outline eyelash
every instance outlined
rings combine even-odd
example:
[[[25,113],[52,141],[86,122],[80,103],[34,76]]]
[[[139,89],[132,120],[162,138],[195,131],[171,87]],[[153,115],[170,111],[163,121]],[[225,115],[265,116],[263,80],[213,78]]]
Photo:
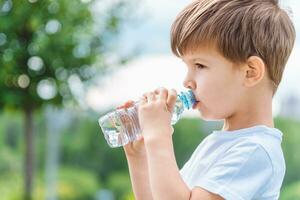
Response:
[[[196,63],[195,65],[198,69],[202,69],[207,67],[199,63]]]

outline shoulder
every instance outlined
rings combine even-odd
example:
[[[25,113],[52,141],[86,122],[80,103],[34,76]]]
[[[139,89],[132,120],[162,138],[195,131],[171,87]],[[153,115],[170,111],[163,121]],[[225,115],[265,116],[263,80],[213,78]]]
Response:
[[[238,155],[251,156],[251,154],[259,154],[269,159],[265,159],[271,161],[276,160],[280,160],[280,162],[284,162],[282,148],[281,149],[282,134],[280,130],[273,128],[269,128],[265,126],[256,126],[256,127],[242,130],[244,131],[237,131],[233,134],[237,135],[232,137],[223,137],[226,139],[222,141],[230,144],[230,147],[226,153],[232,153],[236,151]]]
[[[271,173],[272,172],[273,166],[271,157],[267,150],[264,147],[264,146],[257,142],[250,139],[240,139],[224,152],[221,155],[216,163],[219,163],[221,168],[223,166],[224,168],[232,166],[234,166],[237,168],[241,168],[245,169],[253,167],[258,168],[264,168],[269,169]]]
[[[203,176],[197,178],[196,185],[221,196],[225,199],[250,199],[257,193],[261,191],[265,191],[265,188],[269,180],[272,179],[274,172],[272,162],[269,155],[261,145],[250,140],[244,140],[233,145],[225,152],[211,165]],[[247,187],[243,186],[247,185]]]

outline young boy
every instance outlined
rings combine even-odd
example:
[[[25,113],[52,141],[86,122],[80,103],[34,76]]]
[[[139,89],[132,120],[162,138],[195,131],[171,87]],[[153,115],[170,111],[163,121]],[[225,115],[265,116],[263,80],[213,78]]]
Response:
[[[193,108],[199,110],[202,120],[224,120],[224,125],[222,131],[215,131],[201,142],[183,168],[179,170],[175,159],[172,141],[171,113],[176,99],[176,91],[159,88],[152,92],[148,92],[143,95],[139,109],[139,118],[143,136],[136,141],[124,146],[125,153],[128,163],[133,189],[136,199],[179,200],[197,199],[206,200],[217,200],[221,199],[238,200],[246,200],[250,199],[269,200],[278,199],[285,172],[285,163],[281,147],[282,133],[274,127],[272,116],[272,99],[281,80],[284,68],[293,47],[295,38],[295,31],[293,25],[286,12],[280,8],[277,1],[273,0],[195,0],[179,14],[172,27],[171,36],[171,44],[173,52],[187,64],[187,73],[183,86],[192,90],[197,100]]]

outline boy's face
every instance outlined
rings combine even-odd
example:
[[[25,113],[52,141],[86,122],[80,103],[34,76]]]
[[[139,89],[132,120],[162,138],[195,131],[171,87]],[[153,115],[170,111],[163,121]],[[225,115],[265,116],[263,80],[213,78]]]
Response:
[[[234,114],[241,105],[242,99],[245,96],[243,84],[244,76],[243,71],[236,66],[212,48],[202,48],[193,52],[185,54],[181,59],[187,64],[187,72],[186,77],[183,83],[185,87],[192,89],[198,102],[194,108],[199,110],[204,120],[219,120],[227,118]]]

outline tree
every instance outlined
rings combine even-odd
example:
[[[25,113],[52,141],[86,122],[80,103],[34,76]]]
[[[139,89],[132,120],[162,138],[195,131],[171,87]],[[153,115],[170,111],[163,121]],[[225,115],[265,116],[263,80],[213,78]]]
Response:
[[[10,108],[24,111],[25,143],[25,186],[24,199],[31,199],[31,192],[33,183],[34,143],[34,121],[33,117],[35,112],[41,109],[43,105],[50,104],[59,106],[68,101],[72,101],[73,98],[69,83],[70,77],[75,77],[84,81],[89,79],[97,72],[97,68],[94,63],[97,62],[99,67],[104,61],[101,55],[105,49],[106,39],[117,33],[121,20],[123,17],[118,10],[124,10],[125,4],[121,0],[116,2],[115,6],[103,15],[101,31],[95,27],[94,20],[90,7],[93,5],[94,1],[84,0],[11,0],[0,0],[0,105],[0,109]]]

